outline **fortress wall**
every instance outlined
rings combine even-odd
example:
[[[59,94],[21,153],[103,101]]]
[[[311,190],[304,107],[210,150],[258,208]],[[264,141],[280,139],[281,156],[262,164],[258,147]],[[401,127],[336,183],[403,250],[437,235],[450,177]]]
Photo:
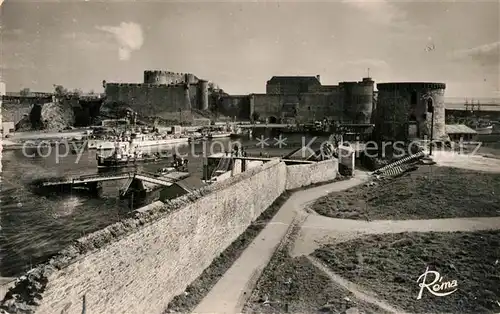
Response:
[[[170,86],[166,85],[138,84],[107,83],[105,88],[106,98],[106,102],[122,102],[126,103],[134,110],[143,115],[152,115],[158,112],[169,111],[177,111],[180,109],[185,109],[185,93],[183,85]],[[194,89],[189,93],[192,100],[196,101],[196,89]]]
[[[298,113],[300,121],[316,120],[321,119],[324,117],[332,117],[341,116],[341,104],[337,93],[308,93],[300,96],[300,104]]]
[[[290,190],[318,183],[330,181],[336,178],[338,171],[338,159],[332,159],[312,164],[294,165],[290,165],[286,167],[287,176],[286,183],[286,190]]]
[[[220,113],[226,116],[231,118],[236,117],[239,119],[250,119],[250,101],[249,96],[231,96],[223,96],[219,104],[218,109]]]
[[[253,94],[253,99],[254,111],[260,114],[261,119],[273,116],[279,119],[282,113],[281,109],[284,104],[297,104],[297,121],[306,122],[310,120],[319,119],[325,116],[330,117],[336,117],[342,115],[341,111],[342,107],[341,100],[339,95],[336,91],[335,93],[305,93],[298,95],[279,95],[257,94]]]
[[[253,94],[253,102],[254,106],[253,110],[260,115],[260,119],[264,119],[270,116],[274,116],[279,118],[281,114],[281,100],[279,95],[259,94]]]
[[[33,310],[37,313],[54,313],[81,314],[83,309],[90,313],[141,313],[162,313],[171,299],[181,292],[228,246],[285,190],[287,175],[286,165],[276,160],[254,168],[229,179],[212,185],[164,204],[159,202],[135,212],[135,217],[124,220],[80,239],[45,265],[41,265],[32,270],[17,284],[12,293],[20,293],[19,299],[15,301],[8,297],[1,302],[4,307],[13,303]],[[31,305],[37,293],[41,297],[36,300],[38,306]]]

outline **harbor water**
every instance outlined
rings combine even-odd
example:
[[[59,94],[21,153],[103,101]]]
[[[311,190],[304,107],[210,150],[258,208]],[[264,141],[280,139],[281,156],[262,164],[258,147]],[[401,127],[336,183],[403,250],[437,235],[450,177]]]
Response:
[[[25,153],[21,150],[3,151],[2,156],[2,164],[1,219],[2,231],[0,239],[2,249],[1,253],[0,275],[4,277],[13,277],[29,269],[34,265],[45,261],[72,242],[80,237],[105,227],[120,220],[130,211],[127,200],[119,200],[118,191],[124,182],[118,181],[110,181],[102,183],[102,194],[98,197],[92,197],[75,193],[59,194],[41,196],[32,192],[31,184],[36,180],[67,176],[79,176],[97,173],[96,150],[87,150],[80,154],[65,154],[63,147],[57,155],[55,148],[44,147],[38,150],[33,149]],[[265,156],[281,156],[311,141],[312,136],[305,137],[297,134],[282,134],[286,139],[282,145],[277,142],[279,134],[269,130],[262,130],[266,134],[255,134],[252,140],[247,138],[236,140],[227,138],[211,141],[177,146],[176,150],[189,161],[188,169],[192,176],[201,179],[203,151],[207,154],[227,151],[237,143],[245,147],[249,156],[257,156],[261,153]],[[171,163],[170,159],[160,163],[140,165],[139,170],[153,172]],[[325,138],[319,138],[309,146],[317,149]],[[269,139],[265,145],[257,141],[261,135]],[[151,150],[162,151],[172,149],[171,147],[156,147]]]

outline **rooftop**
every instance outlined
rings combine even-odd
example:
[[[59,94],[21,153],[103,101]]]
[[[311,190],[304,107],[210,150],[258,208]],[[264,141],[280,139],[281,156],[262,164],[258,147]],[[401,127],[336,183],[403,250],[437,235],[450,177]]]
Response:
[[[418,89],[422,88],[439,89],[443,89],[447,88],[445,83],[435,82],[388,82],[386,83],[378,83],[376,88],[380,91],[381,90],[390,90],[395,89],[412,88]]]
[[[266,83],[277,84],[298,84],[302,83],[315,84],[321,84],[317,76],[274,76]]]

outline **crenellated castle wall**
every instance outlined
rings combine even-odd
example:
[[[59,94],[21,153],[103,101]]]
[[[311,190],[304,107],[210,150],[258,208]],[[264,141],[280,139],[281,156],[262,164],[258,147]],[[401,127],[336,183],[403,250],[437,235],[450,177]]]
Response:
[[[186,73],[177,73],[166,71],[144,71],[144,83],[106,83],[105,87],[106,103],[123,103],[125,104],[141,115],[150,116],[160,116],[165,112],[169,113],[197,109],[207,110],[209,105],[208,85],[208,81],[198,79],[194,74]]]
[[[198,99],[198,90],[196,85],[191,85],[187,87],[185,84],[163,85],[145,84],[109,83],[107,83],[105,89],[107,103],[114,102],[122,102],[126,104],[141,115],[155,115],[164,111],[171,112],[175,112],[197,107]],[[189,94],[189,104],[185,94]]]
[[[194,74],[188,73],[179,73],[167,71],[153,70],[145,70],[144,73],[144,78],[143,83],[148,84],[154,84],[158,85],[163,84],[179,84],[184,83],[193,84],[197,84],[199,80]]]

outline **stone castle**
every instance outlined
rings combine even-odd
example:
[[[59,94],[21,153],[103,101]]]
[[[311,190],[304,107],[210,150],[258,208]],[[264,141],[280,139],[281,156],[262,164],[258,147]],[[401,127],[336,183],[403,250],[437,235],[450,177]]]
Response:
[[[105,83],[106,102],[118,102],[125,103],[140,114],[145,115],[160,115],[165,112],[189,111],[193,109],[204,110],[215,108],[219,113],[229,117],[244,120],[255,118],[272,123],[280,122],[284,123],[307,122],[312,120],[326,118],[357,123],[370,123],[373,106],[374,90],[374,81],[369,78],[365,78],[359,82],[342,82],[337,85],[321,85],[320,76],[274,76],[267,83],[265,94],[233,95],[226,94],[209,87],[208,81],[200,79],[193,74],[162,71],[145,71],[143,83]]]
[[[188,111],[192,109],[208,110],[209,103],[208,94],[208,81],[202,80],[192,74],[186,73],[178,73],[163,71],[144,71],[144,83],[105,83],[106,102],[111,103],[125,103],[140,114],[147,116],[160,115],[165,112],[169,112]]]

